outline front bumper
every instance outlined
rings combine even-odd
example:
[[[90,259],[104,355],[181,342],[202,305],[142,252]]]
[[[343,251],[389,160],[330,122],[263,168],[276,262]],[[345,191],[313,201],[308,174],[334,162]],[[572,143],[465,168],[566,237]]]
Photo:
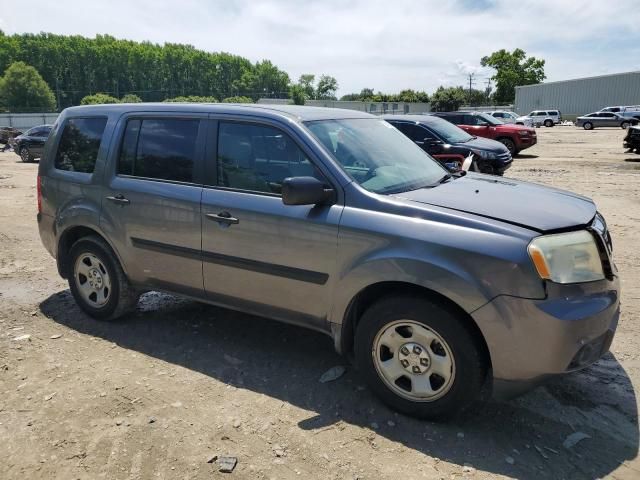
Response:
[[[620,288],[618,278],[574,285],[561,285],[547,282],[547,298],[538,300],[507,296],[499,296],[471,314],[482,332],[487,343],[492,363],[494,396],[500,398],[510,397],[528,390],[548,377],[581,369],[595,362],[607,352],[616,330],[620,312],[619,303]]]
[[[537,142],[537,135],[532,135],[524,137],[519,137],[517,145],[518,150],[523,150],[530,147],[534,146]]]

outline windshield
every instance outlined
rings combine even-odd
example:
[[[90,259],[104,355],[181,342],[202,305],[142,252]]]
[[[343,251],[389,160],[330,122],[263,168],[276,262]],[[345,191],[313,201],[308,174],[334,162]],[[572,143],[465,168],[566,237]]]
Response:
[[[446,142],[451,144],[467,142],[475,138],[463,130],[450,122],[437,117],[432,117],[425,124],[438,134]]]
[[[491,125],[500,125],[504,124],[503,122],[496,118],[492,116],[485,113],[476,113],[475,115],[479,117]]]
[[[316,138],[327,148],[348,175],[364,188],[375,193],[387,194],[396,193],[437,185],[447,173],[444,168],[393,126],[382,119],[366,119],[326,120],[306,122],[305,124]]]

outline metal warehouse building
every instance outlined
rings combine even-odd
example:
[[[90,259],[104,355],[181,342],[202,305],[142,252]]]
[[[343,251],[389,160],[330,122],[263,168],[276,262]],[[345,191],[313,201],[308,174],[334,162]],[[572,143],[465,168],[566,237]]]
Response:
[[[520,114],[525,114],[538,109],[560,109],[564,118],[573,119],[573,117],[596,111],[608,106],[629,105],[640,105],[640,71],[632,72],[545,83],[516,87],[515,110]]]

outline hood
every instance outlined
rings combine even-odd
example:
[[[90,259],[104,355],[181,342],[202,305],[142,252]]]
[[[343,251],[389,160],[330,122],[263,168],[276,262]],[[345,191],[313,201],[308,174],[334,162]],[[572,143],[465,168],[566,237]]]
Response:
[[[468,173],[466,176],[451,180],[437,187],[414,190],[393,195],[397,199],[452,209],[502,221],[542,232],[565,229],[590,224],[596,213],[596,206],[590,199],[565,191],[511,179],[504,179],[480,174]]]
[[[503,153],[509,153],[508,149],[501,143],[495,140],[488,139],[483,137],[477,137],[465,143],[455,144],[457,145],[479,150],[493,152],[498,154]]]
[[[502,125],[498,125],[492,126],[495,128],[500,131],[509,132],[516,132],[521,130],[525,130],[531,134],[535,134],[535,130],[531,127],[525,126],[526,125],[510,124],[500,124]]]

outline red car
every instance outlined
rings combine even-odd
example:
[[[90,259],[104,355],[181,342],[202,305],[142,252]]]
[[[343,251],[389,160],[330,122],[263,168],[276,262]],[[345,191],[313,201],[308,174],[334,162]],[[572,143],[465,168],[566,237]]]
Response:
[[[496,140],[504,144],[512,155],[515,155],[521,151],[534,145],[537,143],[537,137],[535,129],[520,125],[510,124],[505,124],[493,117],[483,112],[435,112],[431,114],[445,119],[461,128],[472,135]]]

